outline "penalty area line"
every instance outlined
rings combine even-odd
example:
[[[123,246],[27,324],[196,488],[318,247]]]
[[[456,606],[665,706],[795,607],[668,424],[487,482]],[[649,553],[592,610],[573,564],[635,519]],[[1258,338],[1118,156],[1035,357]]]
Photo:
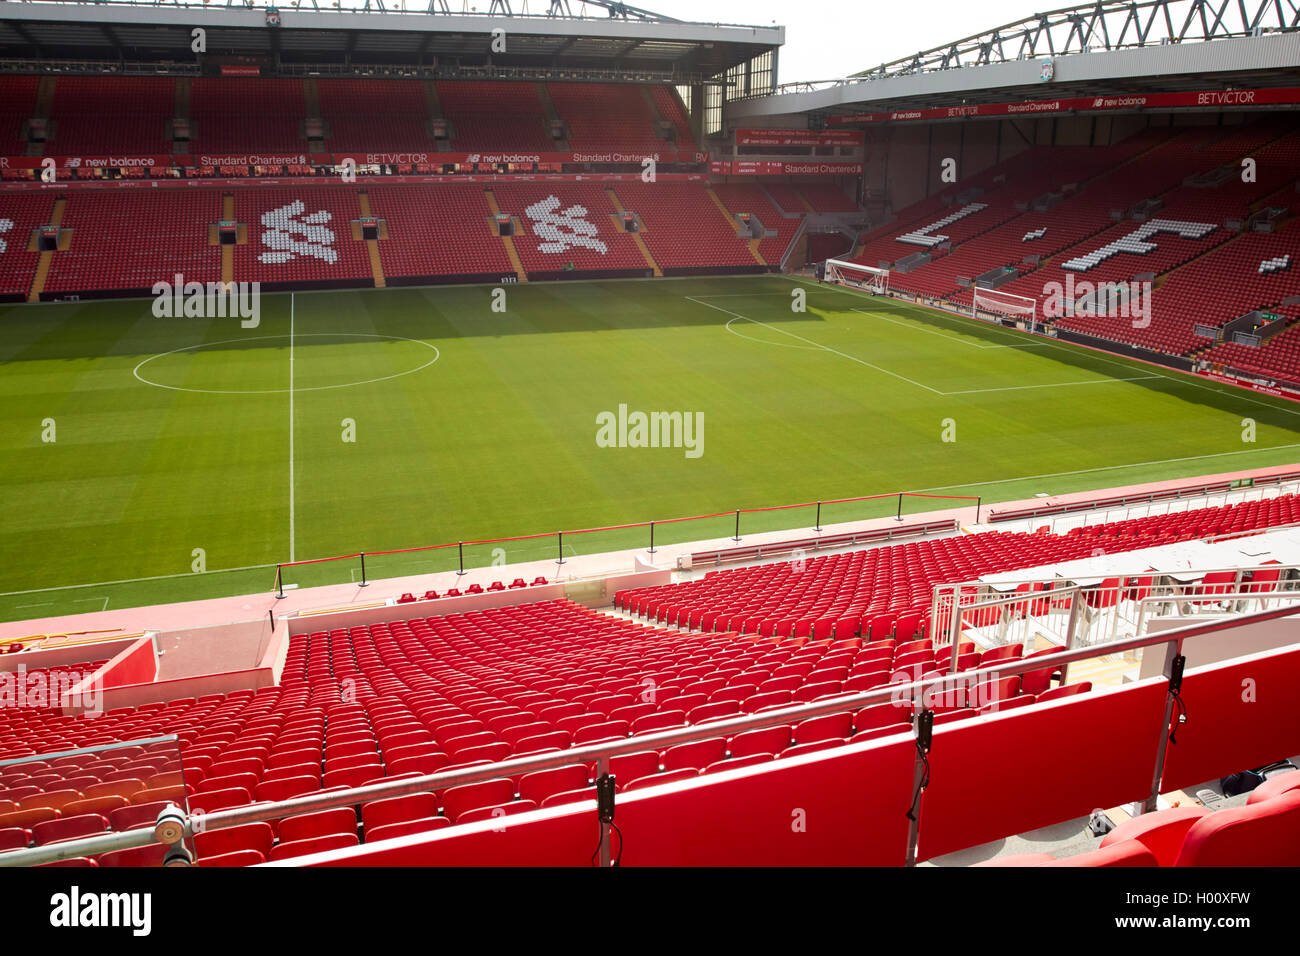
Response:
[[[894,372],[789,331],[712,304],[691,296],[683,297],[697,304],[753,323],[803,342],[815,349],[831,353],[930,392],[936,395],[943,395],[943,392]]]

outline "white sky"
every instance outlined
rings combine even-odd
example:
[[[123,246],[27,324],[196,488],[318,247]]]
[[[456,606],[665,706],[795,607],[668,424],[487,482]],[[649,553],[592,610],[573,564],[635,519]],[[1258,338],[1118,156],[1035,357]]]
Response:
[[[787,34],[779,55],[779,82],[834,79],[1017,20],[1043,10],[1059,8],[1060,4],[1038,0],[927,0],[915,4],[894,0],[627,0],[634,5],[670,17],[692,21],[785,26]],[[576,14],[580,5],[571,0],[571,7]]]

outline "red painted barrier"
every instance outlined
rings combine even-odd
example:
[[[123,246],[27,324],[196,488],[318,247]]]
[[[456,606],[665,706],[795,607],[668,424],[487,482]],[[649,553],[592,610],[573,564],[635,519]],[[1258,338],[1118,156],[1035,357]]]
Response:
[[[1265,652],[1241,659],[1191,670],[1185,675],[1181,695],[1186,708],[1187,722],[1176,728],[1175,742],[1169,747],[1161,789],[1166,792],[1226,776],[1239,771],[1268,764],[1300,753],[1300,713],[1296,710],[1295,693],[1300,684],[1300,648]]]
[[[769,764],[701,777],[678,785],[618,794],[615,821],[623,835],[622,864],[635,866],[734,865],[901,865],[905,862],[914,744],[909,734]],[[436,831],[295,860],[293,866],[427,866],[504,865],[590,866],[599,838],[594,799],[447,831]],[[611,837],[617,855],[618,836]]]
[[[930,760],[931,778],[922,803],[918,858],[923,860],[1089,814],[1093,810],[1147,798],[1151,791],[1168,683],[1161,677],[1112,691],[1091,693],[1056,702],[936,727]]]

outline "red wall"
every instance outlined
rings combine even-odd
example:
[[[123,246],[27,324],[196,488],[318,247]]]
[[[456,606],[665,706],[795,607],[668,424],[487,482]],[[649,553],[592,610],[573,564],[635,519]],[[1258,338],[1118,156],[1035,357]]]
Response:
[[[1150,794],[1164,714],[1167,684],[1161,677],[1112,691],[1096,692],[1042,705],[936,727],[930,761],[932,778],[923,798],[918,858],[922,860],[1007,837],[1146,797]]]
[[[1161,790],[1165,791],[1191,786],[1250,768],[1259,767],[1300,753],[1300,712],[1296,705],[1296,694],[1300,684],[1300,647],[1286,650],[1265,652],[1235,661],[1191,670],[1185,674],[1181,696],[1186,706],[1187,722],[1179,726],[1168,752]]]
[[[625,837],[622,864],[640,866],[725,865],[903,865],[905,858],[914,748],[910,734],[762,766],[721,773],[682,784],[618,795],[615,821]],[[414,836],[288,862],[284,865],[383,865],[387,866],[538,865],[590,866],[599,837],[593,801],[473,825],[461,831]]]

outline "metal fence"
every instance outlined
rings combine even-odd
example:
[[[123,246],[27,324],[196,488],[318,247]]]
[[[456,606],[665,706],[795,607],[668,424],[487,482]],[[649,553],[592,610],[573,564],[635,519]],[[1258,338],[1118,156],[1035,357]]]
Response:
[[[1145,634],[1152,619],[1167,616],[1221,618],[1253,611],[1261,611],[1300,599],[1300,566],[1278,564],[1169,571],[1137,570],[1079,581],[1059,578],[999,578],[995,581],[937,585],[933,598],[930,630],[936,647],[951,647],[954,667],[966,641],[986,648],[1020,643],[1028,651],[1044,643],[1070,649],[1081,647],[1105,648],[1120,641]]]

